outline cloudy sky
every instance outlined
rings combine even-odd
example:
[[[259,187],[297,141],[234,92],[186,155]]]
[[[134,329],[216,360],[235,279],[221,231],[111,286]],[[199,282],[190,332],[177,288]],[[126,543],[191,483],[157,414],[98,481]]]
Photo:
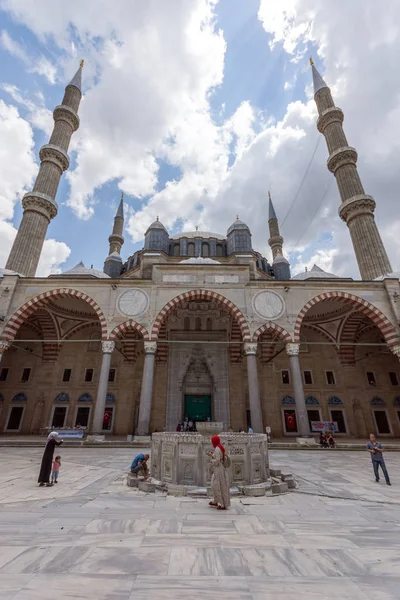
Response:
[[[376,219],[395,271],[400,269],[400,202],[400,80],[398,62],[400,51],[400,1],[385,0],[385,7],[373,0],[195,0],[68,0],[0,0],[0,266],[4,265],[21,217],[21,196],[31,188],[37,172],[39,147],[47,142],[52,128],[52,110],[62,99],[63,88],[75,72],[81,58],[85,58],[81,125],[70,146],[71,168],[62,178],[57,197],[60,212],[50,225],[38,273],[43,275],[68,269],[81,260],[100,269],[108,252],[108,237],[121,191],[125,193],[126,224],[123,259],[142,247],[144,231],[157,215],[171,233],[198,228],[224,233],[237,215],[247,222],[253,234],[253,246],[269,258],[267,192],[270,188],[294,273],[315,262],[333,273],[359,278],[347,228],[337,215],[339,197],[334,178],[326,169],[327,150],[324,139],[315,129],[316,111],[311,89],[310,54],[331,88],[337,105],[344,109],[347,140],[358,149],[360,174],[365,188],[377,201]]]

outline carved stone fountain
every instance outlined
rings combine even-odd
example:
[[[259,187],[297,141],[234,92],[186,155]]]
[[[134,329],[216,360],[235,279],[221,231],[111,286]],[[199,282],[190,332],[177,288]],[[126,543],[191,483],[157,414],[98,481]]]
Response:
[[[269,467],[267,441],[267,436],[263,434],[255,434],[219,432],[217,423],[198,423],[197,427],[204,435],[200,433],[154,433],[152,437],[151,460],[151,476],[165,485],[169,493],[177,495],[183,495],[197,488],[206,488],[210,486],[211,480],[211,465],[210,460],[206,453],[212,448],[210,439],[211,435],[219,434],[222,442],[231,460],[231,467],[227,470],[231,487],[250,494],[249,486],[259,488],[260,492],[253,495],[263,495],[269,484]]]

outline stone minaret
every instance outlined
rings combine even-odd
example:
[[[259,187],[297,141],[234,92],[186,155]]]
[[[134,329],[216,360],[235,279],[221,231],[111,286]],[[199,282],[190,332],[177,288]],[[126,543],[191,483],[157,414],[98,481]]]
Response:
[[[103,271],[112,278],[116,278],[120,276],[122,265],[122,260],[120,256],[121,248],[124,242],[123,232],[124,220],[124,216],[123,201],[124,195],[122,191],[120,203],[115,216],[112,234],[109,237],[109,255],[105,261]]]
[[[278,220],[274,208],[271,197],[270,191],[268,191],[269,203],[269,222],[268,220],[269,227],[270,237],[268,241],[272,251],[273,259],[277,253],[283,254],[282,248],[283,244],[283,238],[280,234]]]
[[[22,219],[5,268],[33,278],[35,275],[49,223],[57,214],[58,208],[55,199],[61,175],[69,166],[69,158],[67,153],[72,133],[78,129],[79,125],[78,109],[82,95],[81,85],[83,61],[81,61],[80,66],[70,83],[66,87],[62,104],[56,107],[53,112],[54,122],[54,127],[49,143],[42,147],[39,154],[41,163],[33,191],[24,195],[22,202],[24,210]]]
[[[319,116],[317,123],[317,128],[325,137],[329,153],[327,164],[329,170],[335,175],[341,198],[341,205],[339,209],[339,215],[348,225],[362,280],[372,280],[382,275],[393,272],[374,219],[375,200],[365,193],[356,166],[358,156],[356,150],[348,145],[342,125],[344,117],[342,110],[335,106],[330,90],[310,59],[313,74],[314,96]]]
[[[286,258],[283,255],[283,238],[280,234],[278,221],[272,201],[270,192],[268,190],[269,204],[269,222],[268,220],[270,235],[268,242],[271,248],[273,256],[273,263],[272,263],[275,279],[283,281],[286,280],[290,280],[291,276],[290,269],[290,265]]]

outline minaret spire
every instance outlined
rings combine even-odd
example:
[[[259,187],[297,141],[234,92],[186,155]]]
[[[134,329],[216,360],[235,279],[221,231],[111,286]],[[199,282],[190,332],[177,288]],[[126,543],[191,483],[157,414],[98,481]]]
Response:
[[[116,279],[120,275],[122,264],[122,260],[120,256],[121,248],[124,242],[123,232],[124,222],[124,208],[123,206],[124,194],[122,191],[120,202],[114,218],[113,230],[109,238],[109,254],[105,261],[103,271],[111,277]]]
[[[61,104],[53,110],[54,126],[49,143],[41,147],[39,154],[41,163],[33,191],[24,195],[22,202],[24,210],[23,216],[6,265],[6,268],[30,277],[34,277],[40,257],[48,226],[51,220],[57,215],[58,207],[55,199],[61,175],[69,166],[69,158],[67,152],[72,134],[79,128],[78,110],[82,95],[81,87],[82,75],[82,62],[79,69],[65,89],[65,93]]]
[[[268,220],[270,235],[268,242],[271,248],[273,256],[273,267],[275,279],[280,280],[288,280],[291,278],[289,261],[283,256],[283,238],[280,234],[278,221],[273,204],[270,192],[268,190],[269,206],[269,220]]]
[[[341,205],[339,209],[339,215],[348,225],[362,280],[372,280],[381,275],[393,272],[385,249],[374,219],[375,200],[365,193],[356,166],[358,156],[356,150],[349,146],[342,125],[344,117],[342,110],[335,106],[330,90],[317,70],[311,59],[314,88],[314,98],[317,106],[319,117],[317,123],[317,128],[325,137],[329,153],[327,164],[329,170],[335,175],[341,198]]]
[[[280,234],[279,225],[278,221],[273,204],[271,196],[270,191],[268,191],[269,205],[269,220],[268,220],[270,236],[268,242],[272,251],[273,257],[274,259],[277,253],[283,254],[282,248],[283,244],[283,238]]]

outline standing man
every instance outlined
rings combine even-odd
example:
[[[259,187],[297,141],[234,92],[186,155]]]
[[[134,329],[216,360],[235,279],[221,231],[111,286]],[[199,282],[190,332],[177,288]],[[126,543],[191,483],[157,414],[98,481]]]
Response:
[[[379,482],[379,465],[383,472],[387,485],[391,485],[389,477],[384,460],[383,455],[384,450],[382,444],[376,441],[376,438],[374,434],[369,435],[370,440],[367,444],[366,449],[371,455],[372,463],[376,482]]]

